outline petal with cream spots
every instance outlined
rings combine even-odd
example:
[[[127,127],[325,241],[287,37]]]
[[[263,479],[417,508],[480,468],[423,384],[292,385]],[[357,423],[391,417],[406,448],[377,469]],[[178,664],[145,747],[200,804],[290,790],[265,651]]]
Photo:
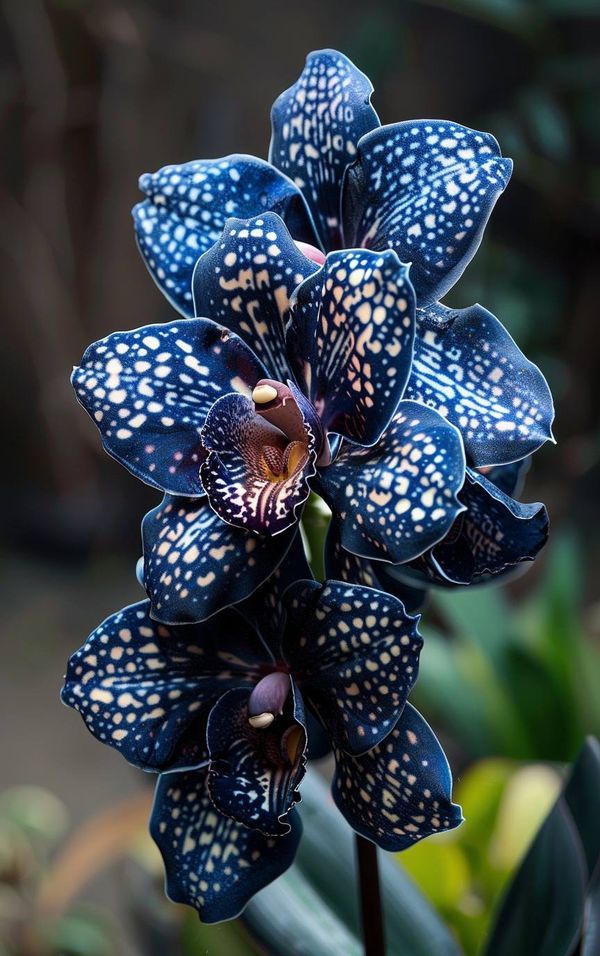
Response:
[[[481,474],[467,469],[465,485],[458,496],[467,509],[460,514],[444,539],[410,565],[399,568],[390,568],[390,576],[398,574],[409,580],[412,575],[416,580],[441,586],[470,585],[487,582],[513,571],[522,564],[533,561],[548,539],[549,521],[546,509],[542,503],[525,504],[512,499]]]
[[[78,399],[98,427],[105,449],[135,475],[150,485],[174,494],[196,496],[203,494],[198,471],[204,456],[200,440],[200,430],[213,403],[222,395],[233,392],[249,395],[256,382],[265,375],[263,366],[240,338],[207,319],[197,319],[145,327],[131,331],[114,333],[88,347],[79,366],[74,369],[72,381]]]
[[[283,644],[283,654],[310,705],[329,731],[336,746],[354,754],[363,753],[386,737],[398,720],[417,675],[422,639],[417,630],[418,618],[409,616],[400,601],[390,595],[368,588],[330,580],[323,583],[303,581],[291,586],[283,597],[287,612],[287,624]]]
[[[336,770],[332,786],[334,801],[352,828],[387,851],[398,852],[428,836],[455,828],[462,822],[461,808],[451,801],[452,777],[446,757],[433,731],[412,705],[407,704],[397,725],[382,743],[359,757],[351,756],[339,750],[335,752]]]
[[[239,335],[263,362],[271,377],[285,382],[290,376],[285,346],[285,325],[287,321],[290,297],[296,287],[319,267],[300,252],[279,216],[268,213],[250,220],[232,219],[226,223],[221,240],[197,261],[193,278],[193,291],[196,315],[209,317]]]
[[[414,293],[408,278],[408,268],[401,264],[394,252],[376,253],[366,250],[352,250],[328,254],[325,265],[301,284],[292,298],[291,322],[288,331],[288,349],[296,375],[319,414],[325,428],[362,445],[371,445],[378,441],[389,422],[402,396],[410,373],[414,335]]]
[[[426,598],[425,584],[418,586],[421,581],[410,583],[399,579],[397,566],[381,561],[372,561],[350,553],[341,544],[338,523],[332,520],[328,530],[325,543],[325,577],[375,589],[392,595],[400,600],[409,614],[413,614],[421,609]]]
[[[270,162],[289,176],[302,190],[310,206],[325,249],[341,247],[340,199],[341,185],[345,168],[356,157],[356,144],[363,135],[379,126],[379,118],[370,103],[373,88],[369,79],[344,55],[334,50],[312,52],[307,58],[303,72],[295,84],[280,95],[273,105],[271,114],[272,134],[269,155]]]
[[[440,306],[418,311],[413,366],[404,397],[432,406],[460,429],[469,461],[475,467],[509,463],[528,456],[552,437],[551,428],[554,416],[552,397],[545,379],[539,369],[526,358],[497,318],[478,304],[467,309],[450,310]]]
[[[167,495],[161,504],[145,516],[142,525],[144,553],[144,584],[152,603],[152,614],[158,620],[173,624],[202,621],[223,609],[246,599],[271,575],[289,549],[296,531],[294,527],[272,539],[253,534],[224,522],[209,505],[206,497],[200,499],[178,498]]]
[[[345,246],[361,246],[377,250],[394,249],[402,261],[412,263],[410,275],[420,305],[439,299],[453,286],[477,251],[488,219],[498,198],[506,186],[512,170],[512,161],[501,156],[498,144],[493,136],[442,120],[412,120],[378,128],[365,135],[358,144],[358,159],[347,169],[342,192],[342,215]]]
[[[263,160],[248,155],[232,155],[220,159],[194,161],[179,165],[169,165],[152,174],[140,176],[139,187],[148,198],[135,206],[132,211],[138,247],[146,265],[157,285],[174,307],[186,317],[193,317],[192,274],[198,258],[220,239],[226,221],[231,217],[247,218],[271,210],[280,215],[296,238],[312,244],[316,241],[310,215],[301,192],[287,177]]]
[[[291,546],[283,559],[264,584],[247,599],[238,605],[237,609],[260,635],[276,659],[281,658],[281,642],[285,621],[285,609],[283,596],[289,587],[297,581],[310,581],[314,578],[308,563],[301,534],[297,533],[294,537]]]
[[[287,814],[300,799],[298,788],[305,771],[307,740],[304,710],[302,700],[298,692],[294,690],[291,678],[284,674],[289,683],[289,695],[281,710],[269,726],[256,728],[249,723],[249,693],[245,688],[233,689],[224,694],[211,710],[207,727],[207,741],[210,757],[208,789],[217,810],[244,825],[272,835],[281,835],[290,832]]]
[[[251,690],[270,657],[251,629],[235,611],[226,611],[202,625],[188,625],[172,629],[151,619],[149,600],[130,606],[107,618],[69,660],[62,698],[64,703],[79,711],[87,727],[96,738],[120,751],[129,762],[146,770],[163,770],[177,766],[197,764],[206,757],[206,742],[200,726],[210,707],[229,687],[247,686]]]
[[[484,476],[505,494],[511,497],[516,498],[520,497],[524,487],[527,475],[531,466],[531,456],[511,463],[506,465],[500,465],[482,469]]]
[[[206,789],[206,769],[161,775],[158,781],[150,823],[150,832],[163,858],[166,874],[166,893],[172,901],[196,907],[203,923],[214,923],[235,918],[254,895],[287,870],[293,862],[302,833],[301,821],[295,809],[289,814],[290,832],[280,837],[267,836],[256,830],[248,828],[219,813],[215,808]]]
[[[210,453],[201,468],[201,480],[211,506],[224,521],[254,533],[272,536],[281,533],[295,524],[299,517],[298,512],[309,494],[308,478],[314,473],[315,450],[313,434],[305,429],[303,418],[299,410],[298,434],[286,435],[255,411],[253,402],[237,393],[222,397],[212,408],[202,430],[203,447]]]
[[[359,556],[398,563],[412,560],[444,536],[463,507],[456,496],[464,481],[465,466],[463,446],[459,432],[432,409],[413,402],[401,401],[390,425],[377,445],[367,450],[345,444],[336,459],[329,467],[319,469],[317,481],[323,496],[332,509],[339,528],[342,547]]]

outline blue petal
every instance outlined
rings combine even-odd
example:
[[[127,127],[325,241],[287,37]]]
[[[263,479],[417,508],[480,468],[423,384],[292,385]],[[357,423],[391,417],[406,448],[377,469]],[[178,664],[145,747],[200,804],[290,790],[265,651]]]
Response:
[[[284,382],[290,377],[289,364],[286,356],[285,331],[290,297],[296,286],[316,270],[317,266],[300,252],[279,216],[268,213],[250,220],[232,219],[226,223],[221,240],[199,259],[194,271],[193,290],[196,315],[209,317],[239,335],[264,363],[270,377]]]
[[[290,832],[289,812],[300,799],[298,788],[305,771],[307,743],[305,715],[300,695],[293,691],[290,678],[290,696],[282,714],[268,728],[256,729],[250,726],[248,708],[249,693],[247,689],[232,689],[222,696],[212,709],[207,725],[207,740],[210,756],[208,787],[211,798],[218,811],[244,825],[270,835],[282,835]]]
[[[312,580],[313,576],[306,557],[301,535],[297,534],[293,539],[292,544],[282,561],[262,586],[238,606],[237,610],[241,613],[270,649],[277,660],[281,655],[281,642],[285,620],[285,609],[283,596],[289,587],[296,582]]]
[[[354,754],[362,753],[385,738],[398,719],[417,675],[422,639],[417,630],[418,619],[407,615],[401,602],[387,594],[337,581],[315,582],[302,581],[290,587],[283,598],[288,612],[282,652],[307,701],[329,731],[336,746]]]
[[[389,573],[442,586],[484,583],[515,569],[520,564],[532,561],[547,541],[549,523],[546,508],[540,503],[524,504],[510,498],[482,475],[467,468],[465,484],[459,496],[466,507],[447,536],[430,551],[406,568],[391,569]]]
[[[405,397],[433,406],[461,430],[468,458],[474,467],[508,463],[526,457],[552,437],[551,427],[554,415],[552,397],[544,377],[537,367],[528,361],[498,319],[478,304],[467,309],[451,310],[438,306],[418,313],[413,366]]]
[[[119,750],[129,762],[146,770],[163,770],[176,766],[198,764],[206,755],[205,740],[200,726],[212,703],[229,687],[254,686],[269,656],[251,629],[235,611],[227,611],[201,626],[183,626],[173,630],[151,619],[149,600],[130,606],[107,618],[69,660],[62,696],[63,702],[80,712],[90,732],[101,741]]]
[[[258,380],[264,377],[264,369],[248,347],[237,337],[211,321],[199,319],[144,327],[136,330],[114,333],[88,347],[79,366],[74,369],[72,380],[78,399],[98,427],[105,449],[135,475],[151,485],[174,494],[197,496],[203,494],[198,471],[204,456],[200,441],[200,430],[213,403],[221,396],[232,391],[249,394]]]
[[[278,535],[297,523],[298,513],[310,492],[308,480],[314,473],[315,452],[312,437],[305,431],[306,441],[289,442],[286,436],[257,413],[252,401],[238,394],[231,394],[220,399],[211,409],[202,432],[203,445],[211,453],[201,467],[201,480],[211,506],[225,522],[258,534]],[[278,458],[290,453],[289,464],[278,478],[272,476],[265,458],[265,448]]]
[[[483,471],[486,478],[490,481],[505,494],[514,498],[518,498],[522,492],[525,482],[526,477],[531,466],[531,456],[511,463],[506,465],[500,465],[492,467]]]
[[[365,251],[349,250],[328,255],[325,265],[300,285],[293,296],[291,321],[288,331],[288,349],[297,378],[318,411],[324,427],[362,445],[371,445],[377,442],[390,420],[401,398],[410,374],[415,326],[413,289],[408,279],[408,270],[392,251],[381,254]]]
[[[206,789],[206,770],[167,774],[159,777],[150,823],[150,832],[162,855],[166,873],[166,892],[171,900],[195,907],[206,924],[235,918],[255,894],[287,870],[293,862],[302,832],[301,822],[296,810],[289,814],[291,833],[278,837],[271,837],[243,826],[216,811]]]
[[[272,539],[255,535],[226,523],[210,508],[207,499],[175,498],[167,495],[161,504],[145,516],[142,526],[144,553],[144,585],[152,602],[152,615],[165,623],[178,624],[204,620],[224,608],[244,600],[271,575],[290,547],[296,528],[292,529]]]
[[[371,561],[353,554],[343,548],[341,544],[338,524],[335,520],[330,522],[325,543],[325,571],[326,577],[375,589],[392,595],[400,600],[409,614],[413,614],[421,609],[426,597],[426,590],[418,585],[406,583],[395,575],[396,567],[381,561]]]
[[[358,158],[347,171],[343,186],[342,213],[345,246],[363,246],[377,250],[394,249],[402,261],[412,263],[410,276],[420,305],[442,298],[460,276],[479,246],[485,226],[497,199],[506,186],[512,170],[512,161],[501,157],[499,146],[494,137],[447,121],[418,119],[383,127],[365,135],[358,144]]]
[[[193,317],[192,276],[196,262],[220,237],[226,222],[231,216],[246,218],[271,210],[279,214],[287,224],[295,238],[311,243],[316,242],[311,218],[300,190],[286,177],[269,164],[253,156],[233,155],[220,159],[194,161],[179,165],[169,165],[155,173],[141,175],[139,185],[148,198],[134,207],[133,216],[138,246],[152,277],[171,304],[186,317]]]
[[[342,244],[340,213],[341,184],[346,167],[355,157],[357,143],[363,135],[379,126],[379,119],[369,100],[374,89],[368,78],[344,55],[334,50],[323,50],[309,54],[302,74],[297,82],[277,98],[271,111],[272,135],[269,153],[269,161],[288,175],[304,191],[325,248],[339,248]]]
[[[462,822],[461,808],[451,802],[452,778],[446,757],[434,733],[424,719],[411,705],[407,704],[396,727],[382,743],[364,755],[355,757],[336,750],[336,772],[332,785],[333,799],[352,828],[385,850],[397,852],[430,835],[454,828]]]
[[[463,507],[458,501],[457,494],[464,481],[464,454],[460,433],[434,410],[413,402],[402,401],[390,426],[376,446],[365,450],[347,444],[343,446],[337,459],[328,467],[319,469],[318,480],[322,495],[331,507],[339,527],[342,546],[358,556],[398,563],[412,560],[444,536]]]

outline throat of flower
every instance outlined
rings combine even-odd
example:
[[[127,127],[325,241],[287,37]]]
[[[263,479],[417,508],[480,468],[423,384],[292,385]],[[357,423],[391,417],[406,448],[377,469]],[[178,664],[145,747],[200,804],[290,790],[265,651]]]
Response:
[[[295,441],[289,443],[283,451],[275,446],[267,445],[263,446],[261,460],[265,476],[270,481],[275,483],[285,481],[303,465],[307,456],[307,447],[302,441]]]

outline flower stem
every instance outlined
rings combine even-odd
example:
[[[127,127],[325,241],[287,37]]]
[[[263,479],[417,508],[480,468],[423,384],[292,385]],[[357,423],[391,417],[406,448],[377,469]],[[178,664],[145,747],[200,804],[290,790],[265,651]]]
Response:
[[[385,956],[385,941],[376,844],[355,833],[356,852],[357,856],[362,930],[365,956]]]

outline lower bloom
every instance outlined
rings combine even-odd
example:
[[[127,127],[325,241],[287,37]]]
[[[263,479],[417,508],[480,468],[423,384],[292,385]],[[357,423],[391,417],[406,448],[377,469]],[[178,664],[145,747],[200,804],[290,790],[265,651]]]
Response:
[[[300,549],[295,546],[268,583],[250,599],[199,624],[171,627],[151,619],[148,600],[111,615],[70,659],[62,700],[79,711],[91,732],[140,768],[161,773],[150,828],[165,860],[169,896],[196,906],[205,922],[235,917],[254,893],[291,865],[302,828],[296,809],[307,758],[321,751],[323,733],[337,763],[332,789],[335,802],[353,828],[386,849],[399,850],[435,832],[459,825],[461,810],[451,802],[451,776],[445,756],[431,729],[406,700],[417,676],[422,641],[417,629],[418,617],[409,615],[396,597],[333,580],[321,585],[309,579]]]

